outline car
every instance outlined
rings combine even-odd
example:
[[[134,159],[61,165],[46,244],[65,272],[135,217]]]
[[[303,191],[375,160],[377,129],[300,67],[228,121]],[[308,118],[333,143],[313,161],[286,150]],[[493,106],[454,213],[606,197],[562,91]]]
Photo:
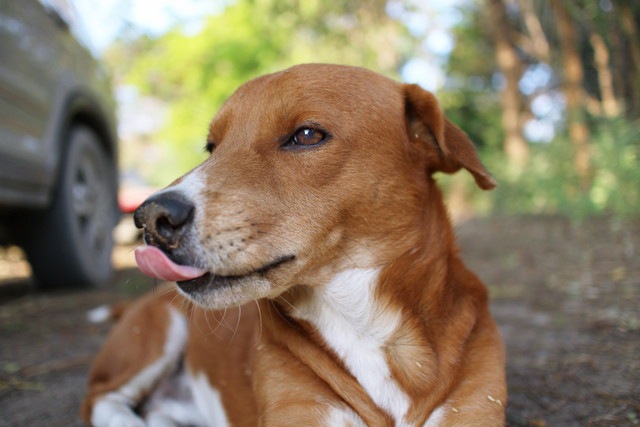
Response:
[[[91,52],[73,10],[65,0],[53,1],[22,0],[0,2],[0,244],[16,244],[24,248],[37,284],[44,288],[63,286],[87,286],[105,283],[113,273],[111,254],[113,246],[112,231],[119,218],[117,195],[118,154],[115,105],[107,72]]]

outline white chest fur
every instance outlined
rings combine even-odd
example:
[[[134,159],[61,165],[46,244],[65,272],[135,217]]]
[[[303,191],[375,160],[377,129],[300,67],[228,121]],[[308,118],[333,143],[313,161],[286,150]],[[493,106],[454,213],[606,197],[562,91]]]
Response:
[[[402,321],[399,313],[387,307],[383,307],[373,298],[378,276],[378,269],[350,269],[337,274],[330,283],[313,291],[313,296],[298,308],[294,315],[313,324],[328,344],[372,398],[376,404],[391,414],[398,426],[404,425],[404,419],[410,404],[410,399],[393,378],[385,357],[383,348]]]

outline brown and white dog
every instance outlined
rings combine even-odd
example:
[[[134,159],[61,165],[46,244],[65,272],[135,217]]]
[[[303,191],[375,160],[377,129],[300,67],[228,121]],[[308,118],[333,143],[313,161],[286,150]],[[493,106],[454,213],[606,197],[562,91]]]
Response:
[[[503,342],[488,310],[487,293],[480,280],[461,263],[448,216],[433,174],[467,169],[483,190],[496,186],[466,135],[445,118],[434,96],[416,85],[401,84],[365,69],[318,64],[298,66],[250,81],[233,94],[213,119],[207,140],[208,160],[149,199],[135,212],[136,223],[144,229],[146,244],[135,253],[142,272],[177,284],[177,288],[161,288],[134,303],[115,326],[91,368],[88,395],[83,406],[83,419],[96,426],[243,426],[256,425],[279,426],[503,426],[506,397]]]

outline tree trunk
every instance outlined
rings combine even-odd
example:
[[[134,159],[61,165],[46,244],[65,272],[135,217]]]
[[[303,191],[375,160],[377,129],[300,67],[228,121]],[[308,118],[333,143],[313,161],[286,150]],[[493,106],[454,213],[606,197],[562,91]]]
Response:
[[[492,33],[496,47],[496,56],[497,64],[505,79],[505,86],[502,92],[502,125],[505,136],[504,149],[509,161],[520,171],[528,159],[529,148],[522,132],[523,121],[522,112],[522,100],[518,85],[523,73],[524,67],[511,41],[512,30],[508,24],[505,5],[502,0],[488,0],[493,29]]]
[[[620,28],[619,21],[616,17],[620,10],[616,5],[616,14],[610,13],[607,19],[608,37],[611,48],[610,50],[611,56],[614,90],[617,98],[621,104],[621,108],[627,115],[629,111],[629,107],[632,103],[633,99],[629,99],[629,94],[633,93],[627,73],[629,59],[622,38],[622,33]]]
[[[583,190],[588,188],[590,181],[590,172],[589,133],[586,123],[583,109],[585,98],[582,86],[583,82],[583,64],[578,50],[579,42],[577,29],[561,0],[549,0],[555,15],[558,29],[564,74],[564,89],[567,105],[567,123],[570,139],[574,147],[575,155],[575,166],[580,179]]]
[[[615,95],[613,83],[613,78],[609,63],[609,50],[602,36],[596,32],[595,28],[591,28],[590,40],[594,51],[594,58],[595,66],[597,71],[601,98],[602,110],[607,117],[615,117],[621,112]]]
[[[524,23],[530,36],[532,54],[541,61],[548,62],[550,49],[549,44],[543,29],[542,24],[535,12],[531,0],[519,0],[518,4],[522,11]]]
[[[617,2],[618,8],[618,15],[621,19],[621,27],[629,50],[628,73],[626,77],[629,81],[628,87],[632,91],[628,95],[628,105],[630,116],[635,119],[640,116],[640,82],[640,36],[631,2],[626,0]]]

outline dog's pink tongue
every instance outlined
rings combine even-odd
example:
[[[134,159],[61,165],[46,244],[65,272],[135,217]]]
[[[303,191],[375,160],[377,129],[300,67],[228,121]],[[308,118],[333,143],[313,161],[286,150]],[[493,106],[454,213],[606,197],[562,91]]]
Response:
[[[195,267],[178,265],[168,258],[162,251],[155,247],[151,246],[142,246],[135,249],[135,256],[139,269],[145,274],[151,277],[169,281],[182,281],[194,279],[202,276],[208,272]]]

